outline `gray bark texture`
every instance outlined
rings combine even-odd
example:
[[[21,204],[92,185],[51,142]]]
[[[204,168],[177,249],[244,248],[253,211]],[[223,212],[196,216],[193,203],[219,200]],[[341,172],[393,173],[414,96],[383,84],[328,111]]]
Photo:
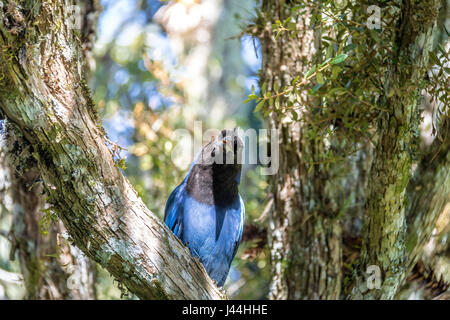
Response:
[[[385,93],[394,92],[391,97],[387,94],[385,108],[390,111],[382,113],[378,127],[378,137],[373,164],[369,174],[370,188],[366,203],[367,215],[362,253],[363,270],[372,265],[379,267],[383,275],[383,281],[380,290],[365,290],[363,281],[361,286],[353,291],[353,297],[369,299],[392,299],[401,284],[403,275],[407,273],[406,266],[408,259],[406,248],[406,194],[411,174],[413,160],[418,157],[418,126],[420,122],[420,112],[418,108],[422,80],[425,76],[428,64],[429,54],[432,48],[433,34],[436,30],[441,1],[407,1],[399,2],[400,9],[397,13],[397,31],[394,37],[396,50],[393,54],[385,85]]]
[[[17,128],[32,147],[32,154],[36,160],[51,211],[56,213],[63,222],[70,236],[70,240],[88,256],[104,267],[131,292],[144,299],[224,299],[224,294],[215,286],[198,260],[193,259],[189,251],[155,215],[147,209],[117,165],[107,144],[107,140],[89,93],[83,73],[82,45],[78,33],[66,22],[71,13],[70,1],[36,1],[21,2],[0,0],[0,109]]]
[[[46,207],[45,199],[36,162],[31,153],[32,149],[23,138],[21,133],[17,131],[4,120],[0,146],[2,168],[9,173],[3,177],[3,185],[8,184],[7,193],[11,200],[6,202],[8,206],[7,210],[12,214],[12,228],[8,235],[12,245],[10,257],[13,261],[18,256],[26,290],[25,299],[85,299],[96,299],[95,287],[96,265],[77,248],[69,243],[63,237],[66,231],[61,221],[45,211]],[[99,7],[98,1],[86,1],[82,3],[79,17],[81,21],[82,39],[84,56],[90,55]],[[4,201],[4,197],[0,195],[0,199]]]
[[[319,154],[324,147],[323,141],[311,141],[303,134],[306,129],[301,122],[288,123],[276,113],[269,119],[270,127],[278,130],[280,150],[279,160],[280,166],[273,180],[274,208],[269,217],[269,243],[272,271],[271,299],[338,299],[341,291],[342,269],[341,227],[339,221],[332,218],[338,214],[337,208],[327,201],[329,189],[326,182],[331,173],[325,171],[323,165],[314,166],[313,170],[308,170],[308,162],[307,155]],[[309,11],[295,17],[297,24],[297,36],[292,39],[288,33],[282,33],[277,40],[271,26],[277,20],[283,20],[292,15],[291,6],[284,1],[263,1],[262,10],[264,29],[260,31],[263,59],[261,81],[267,83],[268,90],[273,90],[277,82],[279,87],[289,85],[293,79],[307,70],[308,64],[314,56],[317,34],[309,27],[311,16]],[[303,93],[302,98],[303,106],[314,105],[312,99]],[[280,105],[285,103],[284,97],[281,97]]]

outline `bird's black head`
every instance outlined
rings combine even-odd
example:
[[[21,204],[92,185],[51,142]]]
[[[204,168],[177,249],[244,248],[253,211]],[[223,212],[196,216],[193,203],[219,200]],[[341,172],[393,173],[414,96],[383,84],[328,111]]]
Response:
[[[218,136],[212,138],[210,142],[203,147],[197,160],[197,164],[205,166],[212,166],[215,171],[229,170],[233,167],[240,169],[242,164],[242,156],[244,145],[242,140],[238,134],[238,127],[233,130],[227,130],[225,129],[220,132]]]
[[[242,139],[239,137],[237,127],[233,130],[222,130],[218,136],[212,138],[210,142],[203,147],[189,175],[187,182],[187,189],[188,193],[198,200],[205,203],[222,205],[234,201],[238,194],[238,186],[240,179],[242,164],[242,158],[244,146]]]

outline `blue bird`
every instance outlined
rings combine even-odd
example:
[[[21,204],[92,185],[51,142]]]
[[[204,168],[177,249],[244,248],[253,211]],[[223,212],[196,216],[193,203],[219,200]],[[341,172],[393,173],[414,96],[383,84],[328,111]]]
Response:
[[[222,287],[227,277],[231,263],[238,249],[242,236],[245,211],[244,204],[238,190],[241,174],[241,162],[243,143],[237,134],[237,129],[232,130],[222,130],[220,134],[206,145],[202,149],[193,162],[185,179],[171,194],[166,204],[164,220],[166,224],[181,241],[188,246],[194,256],[199,258],[209,276],[216,281],[218,286]]]

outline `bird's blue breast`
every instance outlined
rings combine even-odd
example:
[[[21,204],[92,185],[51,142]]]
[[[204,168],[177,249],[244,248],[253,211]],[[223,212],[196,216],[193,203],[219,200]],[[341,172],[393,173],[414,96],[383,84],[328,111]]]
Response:
[[[220,206],[204,203],[195,199],[186,192],[186,178],[182,184],[175,189],[170,196],[166,205],[165,216],[165,223],[183,243],[187,244],[193,255],[198,257],[203,264],[207,272],[212,279],[216,280],[219,286],[223,286],[225,281],[232,261],[236,253],[241,240],[243,227],[244,214],[245,210],[241,197],[237,197],[233,202],[224,206]]]

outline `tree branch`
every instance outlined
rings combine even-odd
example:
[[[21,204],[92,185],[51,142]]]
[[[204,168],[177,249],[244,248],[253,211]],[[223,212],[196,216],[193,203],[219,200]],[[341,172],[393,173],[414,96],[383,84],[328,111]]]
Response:
[[[155,215],[147,209],[130,184],[117,167],[105,142],[105,138],[85,81],[82,75],[81,48],[79,39],[63,18],[70,14],[65,0],[47,2],[28,1],[23,9],[13,1],[1,1],[0,12],[0,79],[0,108],[20,130],[32,145],[51,208],[62,219],[73,241],[83,252],[103,266],[132,292],[142,299],[217,299],[225,297],[207,275],[199,261],[193,259],[189,251]]]
[[[40,174],[33,155],[29,152],[33,150],[24,139],[21,134],[10,125],[6,123],[6,130],[0,151],[8,155],[2,164],[10,170],[10,184],[8,192],[11,200],[6,202],[5,206],[12,217],[11,231],[8,233],[11,244],[10,258],[18,257],[26,290],[25,299],[76,299],[95,299],[95,270],[96,264],[81,253],[79,249],[64,241],[61,235],[66,232],[60,220],[56,221],[55,216],[46,211],[47,206],[42,191],[42,186],[40,182]]]

